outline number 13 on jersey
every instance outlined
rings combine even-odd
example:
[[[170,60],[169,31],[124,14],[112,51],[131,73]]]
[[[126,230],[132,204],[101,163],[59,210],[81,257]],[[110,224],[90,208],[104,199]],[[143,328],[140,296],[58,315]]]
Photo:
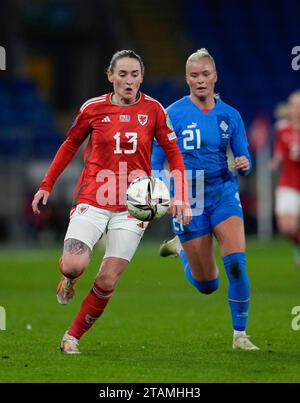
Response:
[[[127,143],[131,144],[131,148],[126,149],[128,148],[122,150],[121,145],[121,134],[122,133],[118,132],[113,136],[116,141],[114,152],[114,154],[123,154],[121,153],[129,154],[133,154],[136,152],[137,148],[137,133],[135,132],[127,132],[126,131],[125,136],[127,140]]]

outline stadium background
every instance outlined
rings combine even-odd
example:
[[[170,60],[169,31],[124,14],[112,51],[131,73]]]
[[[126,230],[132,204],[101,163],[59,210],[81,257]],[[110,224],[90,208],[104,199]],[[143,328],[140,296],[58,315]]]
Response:
[[[107,372],[103,379],[110,381],[135,380],[224,380],[248,381],[299,380],[299,355],[295,346],[298,334],[290,329],[290,309],[299,303],[298,294],[299,275],[292,263],[292,246],[276,239],[272,200],[276,178],[270,176],[267,166],[274,138],[274,108],[294,90],[300,88],[300,72],[292,69],[292,48],[300,44],[300,3],[292,0],[247,0],[243,1],[233,0],[143,0],[1,0],[0,5],[0,45],[6,49],[6,71],[0,71],[0,240],[1,254],[0,305],[7,308],[7,322],[14,333],[0,332],[3,356],[0,362],[0,380],[99,380],[93,334],[87,338],[87,346],[93,346],[87,361],[78,361],[78,366],[87,365],[87,372],[76,377],[70,364],[55,356],[55,362],[61,362],[59,368],[53,364],[53,355],[44,356],[43,346],[52,351],[66,325],[65,312],[61,313],[53,295],[58,278],[57,260],[60,254],[74,187],[82,166],[82,149],[57,183],[48,205],[38,217],[31,213],[32,197],[81,104],[87,99],[111,90],[104,72],[115,50],[132,48],[144,58],[146,74],[142,90],[160,101],[165,107],[188,92],[184,77],[185,61],[189,54],[201,47],[206,47],[215,58],[219,79],[216,88],[223,100],[237,108],[244,118],[254,163],[254,170],[250,177],[241,181],[241,195],[245,211],[247,235],[254,235],[249,244],[249,256],[255,300],[253,306],[253,327],[258,328],[258,343],[264,350],[263,360],[243,359],[237,364],[235,374],[231,374],[228,362],[232,361],[231,351],[222,352],[226,344],[217,331],[213,318],[216,312],[225,318],[217,328],[230,330],[226,301],[226,283],[212,303],[201,300],[199,312],[204,305],[205,320],[197,322],[197,311],[189,307],[187,317],[183,307],[198,303],[199,298],[184,280],[172,271],[170,264],[155,257],[159,242],[170,235],[169,218],[163,219],[149,229],[130,271],[126,274],[109,312],[103,319],[108,327],[104,336],[105,356],[100,359]],[[83,289],[78,291],[78,299],[67,315],[70,321],[92,281],[101,253],[97,250],[91,273],[82,279]],[[152,317],[152,289],[156,289],[155,302],[162,301],[160,322],[156,324],[157,316]],[[276,335],[281,345],[271,361],[269,334]],[[188,350],[189,364],[185,363],[180,342],[182,338],[198,348]],[[5,363],[12,357],[19,339],[24,343],[22,350],[8,371]],[[113,344],[117,337],[110,332],[114,328],[131,355],[115,348]],[[30,363],[24,349],[28,349],[36,360],[30,376],[22,372]],[[208,343],[200,350],[198,336],[189,332],[191,319],[194,329]],[[152,352],[142,365],[139,352],[146,345]],[[118,354],[124,359],[120,365],[123,377],[116,377]],[[130,319],[126,316],[129,308],[122,302],[126,295],[132,310]],[[179,316],[182,328],[171,328]],[[143,327],[144,319],[153,324],[151,337],[149,324]],[[134,326],[137,332],[128,340],[128,334]],[[46,317],[38,310],[38,305],[50,314]],[[201,379],[199,365],[207,366]],[[154,371],[151,359],[158,356]],[[138,361],[140,366],[136,373],[132,368]],[[176,334],[177,340],[169,341],[170,334]],[[136,278],[133,273],[137,266],[141,266]],[[159,378],[161,365],[166,376]],[[165,353],[166,365],[160,362]],[[160,343],[159,349],[155,351],[155,342]],[[167,307],[166,294],[172,311]],[[27,332],[32,328],[40,332]],[[179,293],[182,299],[176,304]],[[144,374],[140,379],[135,373]],[[140,323],[133,322],[135,316]]]
[[[108,65],[111,56],[117,49],[132,48],[142,55],[147,68],[143,90],[159,100],[165,107],[188,92],[184,79],[185,60],[190,53],[201,47],[207,47],[215,58],[219,76],[217,89],[223,100],[236,107],[244,117],[254,158],[257,137],[271,145],[273,137],[274,107],[300,85],[299,72],[291,69],[291,51],[300,39],[299,17],[300,5],[294,1],[278,1],[275,8],[271,0],[257,1],[224,1],[220,0],[204,1],[182,0],[166,1],[116,0],[56,1],[48,0],[8,1],[2,0],[0,7],[0,44],[6,48],[7,70],[0,72],[0,181],[2,192],[0,207],[0,242],[40,242],[61,241],[67,222],[69,206],[75,183],[82,166],[80,153],[58,182],[46,212],[41,217],[34,217],[29,209],[32,196],[79,108],[85,100],[111,90],[103,71]],[[242,194],[247,220],[247,233],[256,233],[257,208],[256,179],[254,172],[245,185],[241,180]],[[268,138],[262,139],[264,134],[253,135],[253,128],[258,120],[262,121]],[[155,235],[155,230],[166,236],[169,227],[164,220],[164,224],[151,229],[148,236]]]

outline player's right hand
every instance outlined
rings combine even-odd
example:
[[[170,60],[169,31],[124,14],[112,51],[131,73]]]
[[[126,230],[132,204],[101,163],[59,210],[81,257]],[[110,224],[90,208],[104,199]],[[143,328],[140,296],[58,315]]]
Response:
[[[177,222],[180,224],[182,231],[183,229],[183,225],[187,225],[190,221],[192,217],[192,211],[189,202],[171,199],[170,202],[170,206],[169,210],[171,214],[177,218]]]
[[[43,199],[42,202],[43,205],[46,205],[49,197],[49,192],[45,190],[38,190],[38,192],[36,193],[32,202],[32,209],[35,215],[36,214],[40,214],[40,211],[38,207],[39,202]]]

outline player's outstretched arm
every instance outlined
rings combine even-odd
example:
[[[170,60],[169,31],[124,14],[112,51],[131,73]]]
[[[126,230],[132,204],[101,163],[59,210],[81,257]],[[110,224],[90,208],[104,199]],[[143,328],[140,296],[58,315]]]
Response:
[[[72,126],[67,135],[67,139],[63,143],[58,150],[42,182],[40,188],[35,195],[32,204],[32,209],[35,214],[40,214],[40,211],[38,207],[39,202],[42,200],[43,205],[46,205],[51,191],[57,179],[72,159],[83,142],[89,134],[89,115],[81,108]],[[87,105],[85,109],[88,109],[89,105]]]
[[[42,204],[45,205],[46,205],[50,194],[48,191],[44,190],[38,190],[38,192],[36,193],[32,202],[32,209],[35,215],[36,214],[40,214],[40,211],[38,207],[39,202],[42,200]]]

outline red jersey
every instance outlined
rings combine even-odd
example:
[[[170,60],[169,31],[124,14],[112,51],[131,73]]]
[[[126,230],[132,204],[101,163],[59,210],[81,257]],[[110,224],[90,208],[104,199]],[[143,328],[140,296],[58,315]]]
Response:
[[[151,157],[152,145],[154,136],[165,150],[171,170],[180,170],[181,178],[177,179],[177,190],[180,190],[179,200],[184,188],[184,164],[181,153],[176,143],[177,138],[168,122],[168,118],[166,112],[159,102],[141,92],[139,98],[134,104],[116,104],[112,102],[112,94],[106,94],[86,101],[82,106],[64,142],[59,149],[39,189],[50,191],[58,177],[69,163],[84,140],[89,138],[84,154],[84,166],[76,187],[73,200],[73,206],[80,203],[86,203],[101,208],[117,211],[125,210],[125,196],[128,185],[131,181],[140,176],[151,175]]]
[[[295,129],[291,124],[286,121],[283,121],[277,125],[276,141],[275,146],[275,154],[280,154],[283,158],[281,167],[281,171],[279,179],[278,186],[284,186],[293,188],[300,191],[300,130]]]

